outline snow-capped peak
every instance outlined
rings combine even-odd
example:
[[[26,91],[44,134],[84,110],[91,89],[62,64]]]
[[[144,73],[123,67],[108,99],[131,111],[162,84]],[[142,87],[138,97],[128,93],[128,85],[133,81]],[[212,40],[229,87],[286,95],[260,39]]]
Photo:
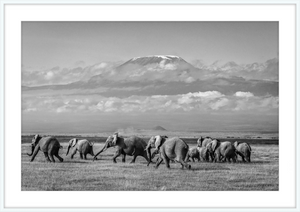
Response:
[[[172,55],[148,55],[150,56],[140,57],[136,57],[131,60],[134,61],[141,58],[151,58],[155,57],[167,60],[175,59],[179,59],[180,57]]]

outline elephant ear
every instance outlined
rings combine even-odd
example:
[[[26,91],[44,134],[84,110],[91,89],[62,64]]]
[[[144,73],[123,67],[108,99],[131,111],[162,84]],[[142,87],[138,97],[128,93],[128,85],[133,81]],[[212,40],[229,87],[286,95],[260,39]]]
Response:
[[[116,145],[118,137],[118,133],[114,133],[112,143],[112,145]]]
[[[163,139],[160,135],[156,135],[158,136],[155,136],[155,145],[156,149],[159,149],[162,144],[162,139]]]
[[[73,138],[72,141],[72,142],[71,146],[74,147],[75,147],[76,143],[77,145],[78,139],[77,138]]]
[[[32,144],[34,145],[38,145],[37,144],[41,138],[42,137],[38,134],[37,134],[33,137],[32,142]]]
[[[197,141],[197,144],[200,148],[202,144],[202,137],[201,135]]]
[[[149,142],[148,142],[151,147],[154,147],[155,146],[155,142],[156,140],[155,136],[152,136],[149,140]]]

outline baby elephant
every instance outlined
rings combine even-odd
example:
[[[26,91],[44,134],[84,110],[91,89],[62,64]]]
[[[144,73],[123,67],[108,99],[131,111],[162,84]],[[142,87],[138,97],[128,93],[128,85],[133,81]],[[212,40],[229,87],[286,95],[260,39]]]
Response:
[[[191,158],[194,163],[196,158],[197,159],[199,163],[200,159],[200,155],[198,150],[197,147],[192,147],[194,148],[190,148],[188,152],[186,157],[185,162],[189,162],[189,158]]]
[[[251,148],[249,144],[245,142],[241,143],[237,141],[236,142],[235,140],[234,145],[236,149],[236,153],[241,156],[241,157],[244,163],[245,162],[251,162],[250,158],[251,154]],[[246,157],[246,161],[245,159]]]
[[[197,147],[198,153],[199,151],[199,156],[202,161],[209,161],[209,152],[207,148],[208,147]]]
[[[74,138],[70,140],[69,143],[66,155],[68,155],[70,148],[72,148],[72,152],[71,157],[72,160],[77,151],[80,153],[80,158],[83,159],[83,158],[86,159],[87,154],[94,156],[93,149],[93,143],[88,141],[88,140],[85,139],[81,140],[76,139],[78,138]]]

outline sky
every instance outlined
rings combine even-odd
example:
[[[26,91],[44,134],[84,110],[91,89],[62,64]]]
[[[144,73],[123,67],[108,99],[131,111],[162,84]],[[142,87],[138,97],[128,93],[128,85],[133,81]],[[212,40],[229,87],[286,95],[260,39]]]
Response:
[[[146,22],[76,22],[72,23],[68,22],[22,22],[22,61],[23,65],[31,67],[40,67],[49,68],[57,66],[67,67],[82,61],[87,65],[91,65],[103,61],[126,61],[133,57],[162,54],[163,55],[177,55],[188,61],[200,59],[212,64],[215,60],[233,61],[240,63],[263,62],[267,60],[278,56],[278,22]]]
[[[278,89],[279,83],[278,72],[278,22],[273,22],[22,22],[22,133],[92,133],[114,131],[121,129],[150,129],[159,125],[169,130],[186,131],[194,130],[199,131],[278,131],[278,110],[279,106]],[[179,57],[156,57],[149,62],[147,58],[121,65],[130,59],[150,55],[175,55]]]

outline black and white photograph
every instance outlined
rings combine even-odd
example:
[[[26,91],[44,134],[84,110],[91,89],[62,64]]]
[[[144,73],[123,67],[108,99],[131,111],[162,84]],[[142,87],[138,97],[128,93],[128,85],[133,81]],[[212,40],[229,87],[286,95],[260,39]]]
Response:
[[[21,191],[279,191],[279,22],[274,21],[91,21],[22,21],[21,28],[21,132]]]

